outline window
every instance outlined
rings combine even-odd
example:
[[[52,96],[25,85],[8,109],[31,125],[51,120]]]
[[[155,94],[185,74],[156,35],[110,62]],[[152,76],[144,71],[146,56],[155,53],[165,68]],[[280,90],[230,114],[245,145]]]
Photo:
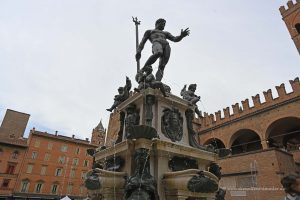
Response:
[[[55,171],[55,176],[61,176],[62,174],[62,169],[61,168],[57,168]]]
[[[42,165],[40,174],[42,175],[46,175],[47,166],[43,166]]]
[[[70,177],[73,178],[75,177],[75,169],[71,169],[70,173]]]
[[[17,159],[18,157],[19,152],[16,150],[12,153],[12,156],[11,154],[12,159]]]
[[[61,146],[61,151],[63,152],[67,152],[68,147],[66,145],[62,145],[64,146]]]
[[[44,157],[44,161],[49,161],[50,159],[50,154],[48,153],[46,153]]]
[[[8,174],[14,174],[15,166],[15,164],[8,164],[8,166],[6,172]]]
[[[59,186],[57,184],[53,184],[51,190],[52,195],[53,194],[57,194],[58,188]]]
[[[21,190],[19,191],[24,192],[28,192],[29,184],[30,184],[28,180],[25,180],[21,182]]]
[[[84,167],[88,167],[89,163],[89,161],[88,160],[84,160],[83,165]]]
[[[86,177],[86,173],[88,172],[82,172],[81,175],[81,179],[85,179]]]
[[[297,31],[299,35],[300,33],[300,23],[297,23],[295,26],[295,27]]]
[[[75,154],[79,155],[80,153],[80,148],[79,147],[75,149]]]
[[[39,148],[40,146],[40,141],[36,139],[34,145],[34,147]]]
[[[74,158],[72,164],[73,165],[77,166],[79,161],[79,159],[78,158]]]
[[[3,149],[1,148],[0,148],[0,155],[1,157],[3,153]]]
[[[59,156],[58,162],[61,164],[64,164],[65,160],[65,156]]]
[[[10,179],[4,179],[1,187],[4,188],[8,188],[9,186]]]
[[[70,183],[67,187],[67,193],[70,194],[72,193],[73,185],[71,184]]]
[[[34,161],[36,159],[38,154],[36,153],[38,152],[32,152],[32,156],[31,157]]]
[[[32,164],[28,164],[27,168],[26,173],[32,173],[33,165]]]
[[[53,145],[54,144],[49,142],[48,145],[48,150],[52,150]]]
[[[80,189],[80,195],[83,195],[84,191],[84,186],[81,185],[79,189]]]
[[[43,185],[43,183],[39,182],[41,183],[37,183],[35,189],[36,194],[37,193],[41,193]]]

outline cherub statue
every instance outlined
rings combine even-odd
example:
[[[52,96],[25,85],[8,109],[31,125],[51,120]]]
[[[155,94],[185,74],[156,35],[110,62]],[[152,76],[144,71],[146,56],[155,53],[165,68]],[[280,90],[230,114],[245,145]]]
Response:
[[[188,88],[188,90],[186,90],[187,85],[185,85],[183,89],[182,89],[180,94],[183,98],[184,99],[188,101],[190,105],[196,106],[195,111],[199,117],[201,114],[201,113],[198,108],[197,103],[197,102],[201,100],[199,99],[202,97],[195,95],[196,87],[197,89],[197,84],[190,84]]]
[[[124,87],[120,87],[118,88],[118,92],[119,94],[114,96],[114,102],[112,106],[110,107],[112,108],[106,109],[106,110],[110,112],[111,112],[119,105],[127,99],[128,99],[130,90],[132,86],[131,81],[127,76],[126,79],[126,85]]]
[[[161,81],[157,81],[152,73],[153,71],[153,69],[151,65],[147,65],[149,66],[146,66],[137,72],[136,79],[139,84],[138,88],[133,89],[138,92],[139,92],[143,89],[149,88],[158,89],[160,90],[164,97],[168,97],[168,95],[166,93],[165,87],[163,83]]]

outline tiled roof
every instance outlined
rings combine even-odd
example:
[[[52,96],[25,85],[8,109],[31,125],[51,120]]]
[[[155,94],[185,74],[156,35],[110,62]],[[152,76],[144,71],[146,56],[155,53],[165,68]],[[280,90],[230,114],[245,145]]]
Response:
[[[35,130],[31,130],[31,134],[38,136],[41,136],[50,138],[60,140],[76,143],[81,144],[87,145],[93,147],[97,147],[97,145],[94,145],[89,142],[89,141],[71,137],[66,136],[62,135],[51,134],[46,132],[37,131]]]

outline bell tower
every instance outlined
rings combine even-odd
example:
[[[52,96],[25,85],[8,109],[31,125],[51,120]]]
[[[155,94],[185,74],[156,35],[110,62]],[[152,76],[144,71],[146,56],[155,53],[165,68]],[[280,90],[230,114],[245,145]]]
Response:
[[[102,119],[97,126],[93,129],[92,134],[91,143],[95,145],[102,146],[104,146],[105,141],[106,131],[103,126],[102,121]]]
[[[281,6],[279,10],[280,10],[282,17],[282,18],[285,23],[290,34],[292,39],[294,42],[299,53],[300,55],[300,0],[296,0],[296,2],[294,2],[291,0],[287,2],[287,9],[285,6]]]

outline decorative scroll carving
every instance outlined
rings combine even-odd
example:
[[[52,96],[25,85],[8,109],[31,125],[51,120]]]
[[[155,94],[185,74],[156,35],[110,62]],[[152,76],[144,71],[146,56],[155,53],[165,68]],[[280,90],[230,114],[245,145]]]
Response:
[[[217,191],[218,189],[218,183],[210,178],[206,176],[201,172],[200,171],[199,175],[195,176],[192,177],[189,181],[187,186],[190,191],[192,192],[209,193],[213,193]]]

